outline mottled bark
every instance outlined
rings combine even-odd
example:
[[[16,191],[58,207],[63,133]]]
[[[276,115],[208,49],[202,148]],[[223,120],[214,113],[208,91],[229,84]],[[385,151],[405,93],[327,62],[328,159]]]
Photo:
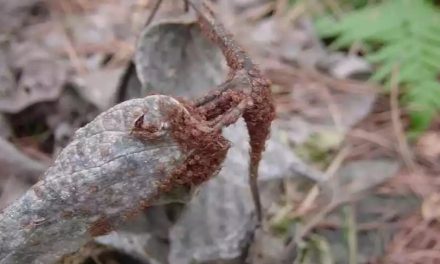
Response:
[[[23,197],[0,214],[0,264],[11,263],[50,263],[67,253],[75,250],[93,237],[103,235],[115,229],[141,209],[149,206],[187,198],[193,188],[217,173],[226,156],[229,145],[220,133],[223,128],[234,123],[243,115],[250,136],[250,183],[258,217],[261,220],[261,206],[257,185],[258,167],[274,115],[274,105],[269,87],[270,83],[260,72],[247,55],[235,42],[223,26],[217,22],[211,10],[200,1],[186,1],[197,13],[199,26],[208,38],[219,46],[231,70],[227,81],[218,87],[218,91],[197,101],[181,103],[168,96],[154,96],[128,101],[114,107],[77,132],[72,142],[61,153],[53,165],[46,173],[44,179],[31,188]]]
[[[26,194],[0,214],[0,263],[52,263],[64,254],[77,250],[80,246],[95,236],[103,235],[116,228],[133,215],[141,208],[167,201],[167,196],[174,200],[185,199],[188,193],[188,185],[176,184],[173,171],[185,162],[191,151],[181,151],[181,146],[172,138],[172,126],[168,122],[170,109],[178,110],[184,115],[189,115],[185,108],[173,98],[165,96],[151,96],[141,99],[135,99],[119,104],[100,115],[93,121],[77,131],[73,140],[60,154],[52,166],[46,172],[43,179],[31,188]],[[155,136],[147,139],[139,137],[133,133],[133,127],[140,116],[145,123],[160,129],[155,131]],[[172,195],[165,195],[167,190],[172,190]]]

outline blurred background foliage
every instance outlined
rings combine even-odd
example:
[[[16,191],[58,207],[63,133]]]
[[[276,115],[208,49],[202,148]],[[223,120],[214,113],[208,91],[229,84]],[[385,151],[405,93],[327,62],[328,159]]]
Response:
[[[408,112],[411,122],[408,135],[416,136],[427,129],[440,110],[440,10],[438,1],[430,0],[351,0],[327,0],[323,1],[307,0],[290,0],[291,6],[305,4],[314,17],[315,24],[319,35],[331,49],[344,51],[362,55],[376,67],[376,71],[371,80],[383,84],[383,92],[388,92],[393,88],[400,87],[400,99]]]

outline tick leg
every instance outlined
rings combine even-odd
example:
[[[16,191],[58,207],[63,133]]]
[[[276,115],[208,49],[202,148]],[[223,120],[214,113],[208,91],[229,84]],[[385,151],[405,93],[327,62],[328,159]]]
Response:
[[[244,94],[249,94],[250,96],[251,88],[250,90],[251,85],[249,76],[245,72],[240,70],[241,71],[232,72],[229,74],[230,76],[228,80],[219,85],[215,90],[207,95],[197,99],[194,102],[194,106],[198,107],[202,106],[215,100],[219,97],[225,92],[230,89],[231,90],[240,91]]]
[[[212,122],[218,119],[225,113],[239,105],[241,101],[248,97],[242,93],[234,90],[227,90],[219,96],[210,102],[198,108],[200,112],[205,118],[205,120]]]
[[[240,102],[237,106],[230,109],[225,113],[223,115],[219,115],[216,119],[212,121],[210,126],[211,126],[213,130],[218,131],[219,131],[223,128],[228,126],[236,122],[242,115],[247,107],[249,107],[250,101],[245,99],[240,101]]]
[[[222,84],[213,92],[206,96],[199,99],[195,101],[195,105],[205,117],[209,121],[215,118],[217,119],[221,118],[220,116],[227,112],[231,109],[237,107],[241,101],[247,98],[251,98],[249,93],[250,91],[249,87],[251,86],[249,80],[248,76],[241,71],[238,71],[234,76]]]

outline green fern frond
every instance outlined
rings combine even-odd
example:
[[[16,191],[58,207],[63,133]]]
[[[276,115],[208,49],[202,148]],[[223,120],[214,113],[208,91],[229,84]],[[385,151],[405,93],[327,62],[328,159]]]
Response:
[[[371,79],[389,84],[393,69],[398,65],[399,73],[398,83],[406,87],[405,101],[411,112],[414,129],[422,130],[428,127],[432,118],[440,111],[440,83],[437,78],[440,74],[440,10],[428,1],[424,0],[388,0],[375,5],[352,11],[338,21],[330,17],[319,18],[316,22],[318,31],[322,37],[331,37],[335,38],[330,47],[336,49],[345,48],[359,41],[369,45],[372,51],[365,58],[379,67]]]
[[[417,83],[418,86],[410,89],[406,92],[403,98],[407,104],[410,114],[412,122],[411,127],[413,132],[418,132],[422,131],[430,125],[431,120],[435,117],[437,113],[440,108],[440,90],[439,83],[433,80],[430,80]]]

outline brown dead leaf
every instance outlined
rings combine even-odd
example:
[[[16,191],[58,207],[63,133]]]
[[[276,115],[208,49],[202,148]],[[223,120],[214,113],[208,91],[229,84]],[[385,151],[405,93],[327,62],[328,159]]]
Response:
[[[218,73],[223,71],[223,66],[221,62],[224,61],[219,49],[210,43],[210,41],[203,36],[197,26],[194,17],[187,15],[164,19],[146,28],[140,37],[135,57],[136,70],[143,87],[143,95],[149,92],[156,91],[160,91],[165,94],[173,94],[179,96],[183,96],[192,97],[200,94],[200,91],[204,91],[215,84],[219,84],[223,79],[223,75]]]
[[[26,191],[31,185],[37,181],[38,177],[42,175],[47,166],[24,155],[10,143],[0,137],[0,209],[2,209]]]
[[[81,77],[81,78],[78,82],[78,87],[75,87],[78,91],[86,100],[90,102],[103,111],[111,107],[115,103],[118,86],[118,82],[123,72],[123,68],[116,68],[112,69],[103,69],[95,71]]]
[[[44,6],[44,1],[40,0],[30,0],[10,1],[2,0],[0,3],[0,33],[8,34],[13,32],[23,26],[27,22],[32,19],[32,12]]]
[[[12,74],[15,78],[15,85],[0,95],[0,111],[7,113],[16,113],[33,104],[38,102],[51,101],[55,100],[61,92],[65,81],[67,77],[67,68],[61,63],[55,60],[49,52],[35,44],[27,43],[13,43],[14,47],[11,51],[10,57]]]

